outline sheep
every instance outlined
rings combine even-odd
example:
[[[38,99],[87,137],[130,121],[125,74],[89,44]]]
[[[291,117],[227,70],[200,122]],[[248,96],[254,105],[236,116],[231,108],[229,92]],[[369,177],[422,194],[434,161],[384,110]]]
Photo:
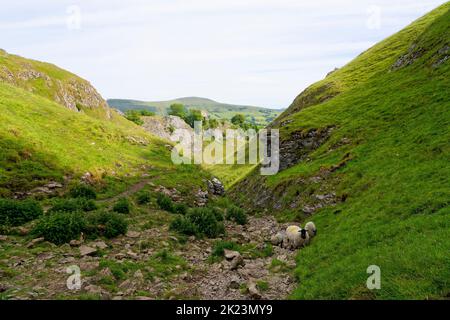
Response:
[[[306,245],[309,244],[309,235],[306,230],[301,228],[297,226],[289,226],[286,230],[286,241],[282,245],[286,248],[292,249],[296,249]]]
[[[317,233],[317,229],[314,223],[313,222],[309,222],[305,225],[305,229],[309,235],[310,238],[315,237]]]
[[[271,243],[274,245],[282,245],[286,238],[286,234],[285,231],[280,231],[282,232],[279,232],[275,235],[271,237]]]

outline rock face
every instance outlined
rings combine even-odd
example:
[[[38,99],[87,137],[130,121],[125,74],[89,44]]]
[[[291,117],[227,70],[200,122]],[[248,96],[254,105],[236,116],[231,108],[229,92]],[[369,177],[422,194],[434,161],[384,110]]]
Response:
[[[179,117],[175,116],[166,116],[162,117],[158,116],[153,116],[151,117],[142,117],[143,122],[145,123],[141,126],[148,132],[163,139],[170,141],[173,132],[178,129],[183,129],[188,131],[192,136],[193,130],[184,120]]]
[[[225,194],[225,190],[224,186],[220,180],[216,178],[211,179],[213,180],[209,180],[207,181],[208,187],[209,192],[214,195],[218,195],[221,196]]]
[[[407,66],[412,64],[419,58],[423,55],[425,51],[421,48],[419,48],[416,44],[412,44],[407,53],[398,58],[398,60],[392,65],[391,70],[396,70]]]
[[[292,133],[290,138],[280,142],[280,171],[287,169],[307,159],[308,155],[313,151],[319,147],[327,140],[333,130],[332,126],[331,128],[310,130],[310,131],[306,133],[302,132],[296,132]]]
[[[87,81],[78,77],[70,72],[60,69],[53,65],[30,60],[17,56],[9,54],[2,50],[0,54],[3,59],[0,63],[0,82],[5,82],[50,99],[73,111],[89,113],[90,110],[95,110],[95,115],[104,118],[109,119],[112,117],[111,110],[106,102],[91,84]],[[36,81],[40,82],[40,86],[36,86]]]

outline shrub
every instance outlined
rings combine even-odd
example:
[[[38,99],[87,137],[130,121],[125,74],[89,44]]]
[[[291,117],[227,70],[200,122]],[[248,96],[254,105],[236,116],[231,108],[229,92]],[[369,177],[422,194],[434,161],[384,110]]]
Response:
[[[126,198],[120,198],[115,204],[113,208],[113,211],[119,213],[125,214],[129,214],[131,209],[131,205],[128,199]]]
[[[43,214],[42,208],[38,202],[31,200],[27,200],[21,201],[5,199],[0,199],[0,225],[11,226],[18,226],[33,220],[37,218]]]
[[[142,205],[147,204],[151,201],[151,197],[149,192],[147,192],[143,191],[138,194],[136,200],[139,205]]]
[[[217,221],[212,209],[208,208],[195,208],[188,211],[188,213],[184,216],[179,216],[172,222],[170,226],[171,230],[177,231],[183,234],[187,235],[206,236],[210,238],[214,238],[220,235],[225,233],[225,229],[223,223]]]
[[[239,208],[235,206],[232,206],[227,209],[227,220],[231,220],[236,222],[237,224],[244,225],[248,222],[247,219],[247,217],[243,209]]]
[[[224,215],[223,211],[219,208],[218,207],[214,207],[211,209],[216,218],[217,221],[224,221]]]
[[[97,209],[97,206],[94,201],[90,199],[81,198],[78,198],[74,199],[59,199],[48,212],[50,213],[55,212],[71,212],[82,211],[87,212],[92,211]]]
[[[224,251],[225,249],[230,250],[241,252],[241,247],[237,244],[235,242],[225,241],[219,241],[215,243],[211,255],[214,257],[223,257],[224,255]]]
[[[96,199],[97,195],[94,189],[91,187],[84,184],[80,184],[75,186],[70,189],[69,193],[72,198],[79,198],[92,199]]]
[[[189,236],[196,235],[197,235],[198,231],[197,227],[187,218],[183,216],[179,216],[174,220],[173,220],[170,226],[170,230],[180,232],[178,233],[184,234]]]
[[[104,236],[108,238],[113,238],[117,236],[122,234],[126,234],[128,228],[128,224],[124,218],[124,217],[116,213],[104,211],[103,211],[92,214],[87,217],[88,223],[87,231],[88,235],[97,236]]]
[[[133,122],[138,125],[142,125],[144,123],[142,119],[140,117],[140,112],[139,112],[135,110],[127,110],[125,114],[125,118]]]
[[[196,208],[189,211],[187,215],[187,219],[189,219],[197,228],[199,233],[206,236],[210,238],[214,238],[220,235],[225,233],[225,229],[222,223],[218,222],[213,212],[210,208]]]
[[[170,197],[167,196],[167,195],[160,193],[157,198],[157,203],[159,207],[163,210],[170,212],[175,212],[175,207],[173,202]]]
[[[46,240],[59,245],[70,241],[71,240],[79,238],[81,232],[85,230],[86,226],[86,221],[82,213],[78,213],[57,212],[52,214],[44,216],[39,220],[32,232],[35,236],[43,236]]]
[[[181,204],[176,204],[174,205],[174,209],[175,213],[178,213],[184,215],[188,212],[189,209],[187,205],[183,203],[179,203]]]

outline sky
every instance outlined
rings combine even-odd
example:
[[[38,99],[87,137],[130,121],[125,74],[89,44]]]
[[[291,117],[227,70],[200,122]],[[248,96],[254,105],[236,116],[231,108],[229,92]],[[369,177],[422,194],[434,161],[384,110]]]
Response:
[[[300,92],[311,84],[321,79],[330,71],[347,63],[374,44],[399,30],[446,1],[430,0],[317,0],[311,1],[291,0],[111,0],[68,1],[64,0],[15,0],[0,4],[0,48],[25,57],[53,63],[90,81],[105,98],[121,98],[151,101],[190,96],[206,97],[222,102],[277,108],[286,108]]]

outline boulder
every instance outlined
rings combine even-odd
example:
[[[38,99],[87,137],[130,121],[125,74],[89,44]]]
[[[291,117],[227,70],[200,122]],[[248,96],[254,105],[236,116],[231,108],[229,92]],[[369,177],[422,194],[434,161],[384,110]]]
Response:
[[[251,298],[257,300],[261,299],[261,295],[259,291],[255,282],[251,281],[248,285],[248,292]]]
[[[79,240],[71,240],[69,243],[70,246],[73,247],[78,247],[83,243]]]
[[[231,262],[230,266],[230,270],[237,270],[240,266],[244,266],[245,264],[245,263],[241,255],[237,255],[239,256],[234,257],[232,261]]]
[[[127,237],[132,238],[139,238],[141,234],[139,232],[135,231],[128,231],[126,235]]]
[[[213,180],[209,180],[207,181],[208,187],[208,189],[211,194],[221,196],[225,194],[225,190],[224,186],[221,181],[216,178],[211,179]]]
[[[79,249],[80,251],[80,255],[82,256],[86,256],[95,254],[97,251],[97,249],[95,248],[90,247],[85,245],[81,245]]]
[[[26,248],[31,248],[35,246],[35,245],[43,242],[46,240],[42,237],[34,239],[33,240],[29,242],[26,246]]]
[[[224,255],[227,260],[231,260],[235,258],[236,257],[240,256],[240,253],[239,252],[226,249],[224,249]]]
[[[101,241],[97,241],[90,244],[90,245],[95,248],[100,249],[104,249],[108,248],[108,246],[105,242]]]

